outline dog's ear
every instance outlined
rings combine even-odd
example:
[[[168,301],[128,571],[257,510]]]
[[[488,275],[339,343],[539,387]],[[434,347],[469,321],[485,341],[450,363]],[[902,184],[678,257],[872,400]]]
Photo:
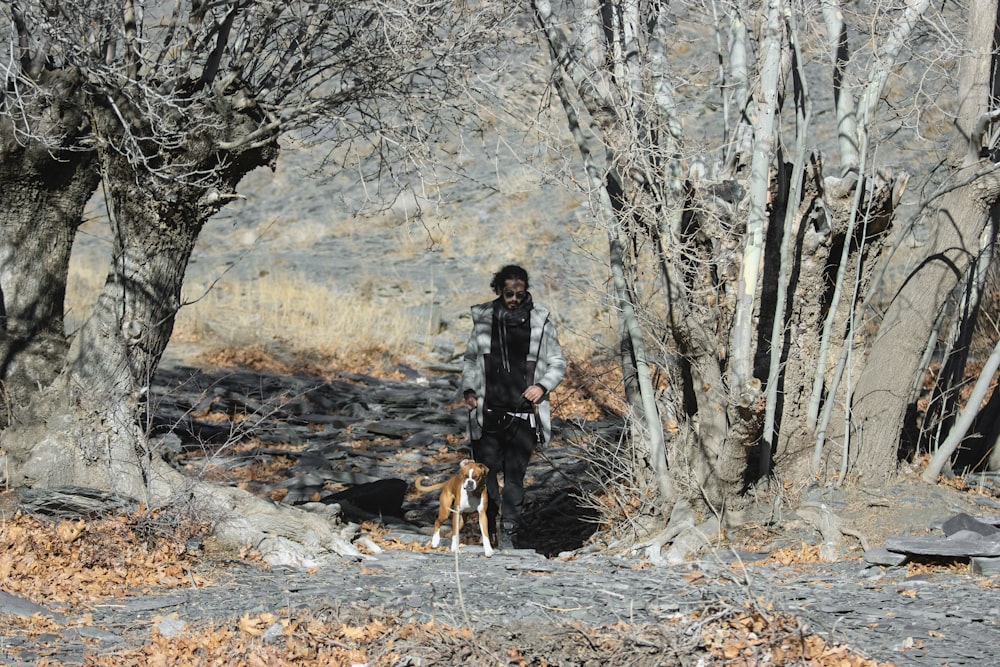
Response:
[[[463,467],[467,465],[468,464],[472,463],[472,461],[468,459],[463,459],[460,463],[460,467]]]

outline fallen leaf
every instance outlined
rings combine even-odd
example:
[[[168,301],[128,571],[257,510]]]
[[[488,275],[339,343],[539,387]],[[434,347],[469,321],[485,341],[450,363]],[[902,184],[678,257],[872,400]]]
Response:
[[[690,570],[682,576],[686,581],[690,583],[694,583],[701,580],[705,577],[704,573],[698,570]]]

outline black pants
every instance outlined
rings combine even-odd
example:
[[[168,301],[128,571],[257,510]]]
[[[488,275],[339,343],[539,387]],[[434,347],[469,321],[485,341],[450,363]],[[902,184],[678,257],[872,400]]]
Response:
[[[487,512],[490,532],[495,534],[497,514],[502,513],[502,523],[518,525],[524,493],[523,481],[529,461],[535,445],[536,433],[528,420],[509,416],[496,426],[487,423],[481,439],[472,443],[473,456],[476,461],[487,466],[489,473],[487,477],[488,505]],[[504,484],[502,499],[499,489],[498,476],[503,472]]]

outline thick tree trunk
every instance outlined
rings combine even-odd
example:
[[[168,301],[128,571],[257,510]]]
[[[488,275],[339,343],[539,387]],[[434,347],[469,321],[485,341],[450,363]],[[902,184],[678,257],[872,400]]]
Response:
[[[729,398],[715,340],[706,334],[710,329],[711,322],[700,321],[693,315],[674,331],[683,370],[676,392],[682,401],[683,409],[677,412],[685,417],[678,425],[678,433],[670,444],[669,454],[676,488],[685,490],[687,499],[696,509],[710,511],[727,505],[744,483],[746,449],[738,446],[730,439]]]
[[[980,158],[985,141],[979,128],[986,126],[981,122],[994,106],[996,60],[995,55],[998,0],[972,3],[968,37],[969,53],[962,61],[960,72],[959,107],[951,158],[956,167],[953,182],[966,184],[943,196],[934,211],[933,233],[926,246],[925,259],[905,281],[890,303],[852,401],[852,427],[859,430],[857,451],[853,452],[855,472],[864,481],[879,483],[895,474],[901,430],[911,414],[924,349],[935,326],[938,313],[979,252],[980,236],[994,211],[1000,192],[1000,182],[990,163]],[[989,175],[979,176],[976,171],[983,167]]]
[[[90,316],[73,340],[59,379],[44,402],[44,411],[59,406],[47,419],[68,420],[66,429],[75,436],[69,441],[81,456],[64,456],[64,464],[55,466],[50,446],[59,451],[67,444],[59,434],[48,435],[22,449],[10,448],[24,464],[14,482],[31,486],[48,486],[68,484],[98,488],[145,500],[152,456],[140,427],[145,401],[145,390],[171,335],[186,267],[207,212],[198,207],[198,189],[176,185],[173,197],[161,199],[150,196],[151,184],[137,183],[134,170],[116,153],[105,154],[102,172],[106,174],[114,237],[107,279]]]
[[[215,536],[231,546],[253,545],[272,563],[306,566],[325,553],[361,557],[350,541],[357,527],[341,525],[335,507],[320,506],[307,509],[280,507],[238,489],[224,488],[186,477],[172,468],[152,449],[144,431],[147,387],[170,337],[178,308],[185,269],[203,223],[219,206],[217,192],[198,187],[175,185],[171,196],[155,199],[135,182],[134,173],[113,154],[105,164],[114,219],[115,247],[107,278],[94,311],[74,339],[60,377],[30,404],[30,417],[4,431],[9,485],[36,487],[79,486],[104,490],[152,505],[183,503],[215,525]]]
[[[908,418],[912,418],[911,410],[922,369],[920,363],[927,342],[936,324],[938,313],[978,253],[980,237],[1000,193],[1000,179],[991,176],[973,179],[971,183],[946,195],[936,212],[934,232],[928,243],[925,259],[906,279],[891,301],[853,397],[852,407],[856,449],[850,456],[852,470],[864,481],[877,484],[891,477],[895,473],[901,431]],[[977,168],[973,166],[957,173],[957,181],[971,178]]]
[[[41,387],[47,386],[58,376],[67,348],[63,317],[70,253],[86,205],[99,183],[93,153],[76,150],[57,150],[25,137],[23,127],[17,133],[9,123],[0,123],[0,246],[0,414],[0,428],[4,427]],[[68,134],[68,142],[81,125],[81,118],[70,110],[53,118],[41,113],[40,127],[31,129],[35,136]],[[58,76],[51,72],[47,77],[59,84]],[[45,119],[53,122],[51,127],[44,124]]]

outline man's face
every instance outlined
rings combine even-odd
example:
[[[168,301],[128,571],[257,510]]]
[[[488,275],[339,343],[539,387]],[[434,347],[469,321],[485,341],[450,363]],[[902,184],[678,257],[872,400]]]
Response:
[[[500,295],[503,301],[503,304],[506,309],[513,309],[517,307],[526,300],[527,292],[527,287],[524,281],[515,279],[509,279],[505,281]]]

